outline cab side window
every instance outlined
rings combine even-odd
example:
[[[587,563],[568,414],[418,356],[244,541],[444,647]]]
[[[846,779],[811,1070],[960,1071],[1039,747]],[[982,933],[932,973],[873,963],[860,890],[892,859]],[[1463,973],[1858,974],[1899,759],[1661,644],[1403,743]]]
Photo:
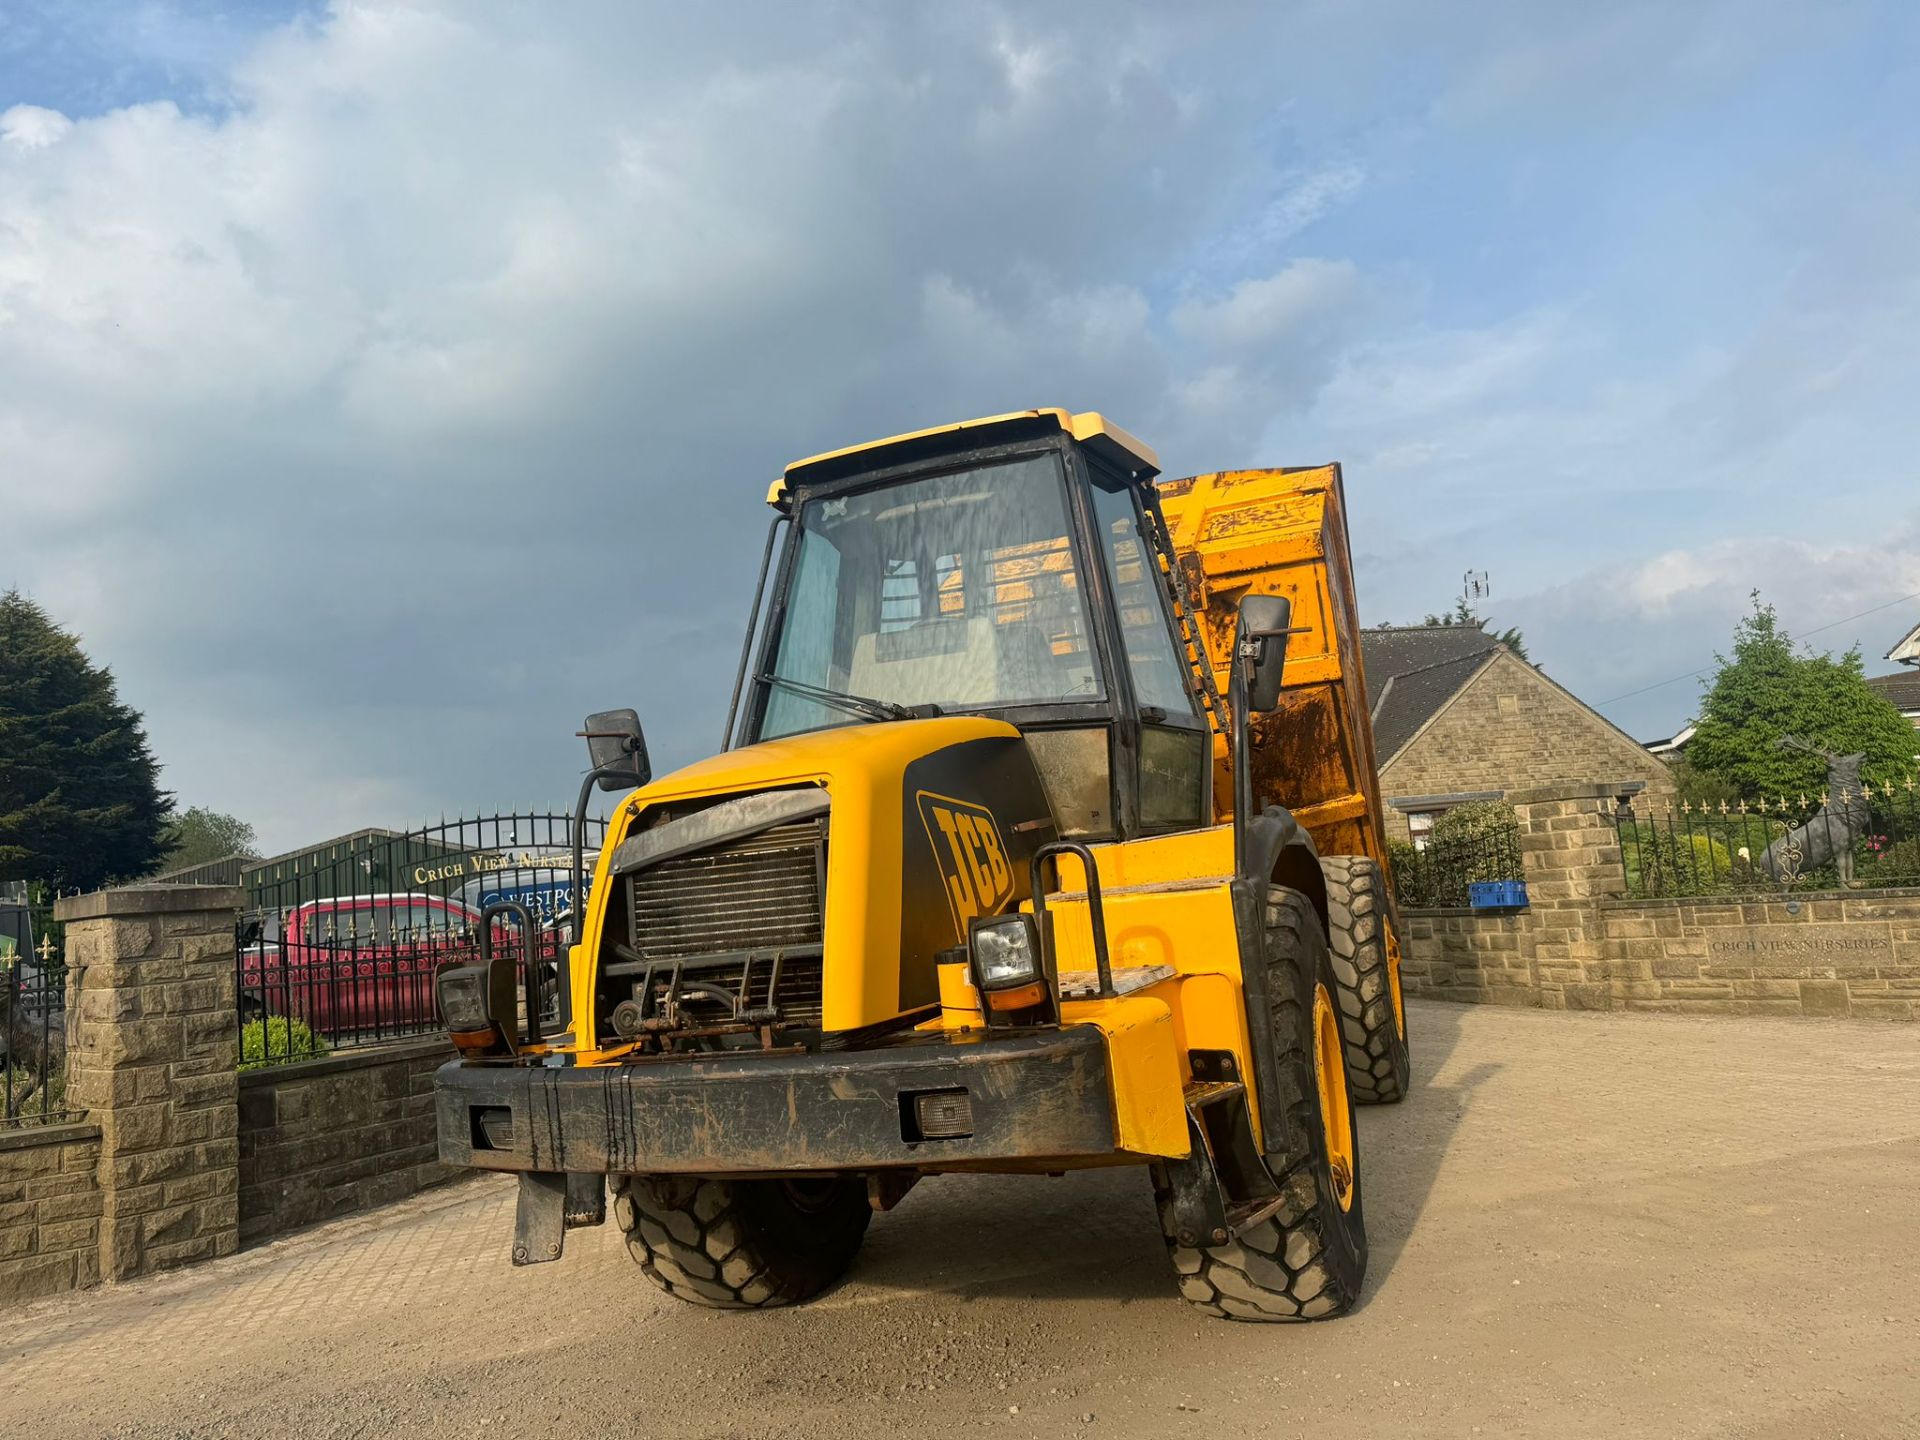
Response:
[[[1190,694],[1186,660],[1176,641],[1158,562],[1142,533],[1143,521],[1134,491],[1127,485],[1105,488],[1096,472],[1092,495],[1099,544],[1113,593],[1121,640],[1141,714],[1139,797],[1141,827],[1149,830],[1203,825],[1209,814],[1211,736]]]

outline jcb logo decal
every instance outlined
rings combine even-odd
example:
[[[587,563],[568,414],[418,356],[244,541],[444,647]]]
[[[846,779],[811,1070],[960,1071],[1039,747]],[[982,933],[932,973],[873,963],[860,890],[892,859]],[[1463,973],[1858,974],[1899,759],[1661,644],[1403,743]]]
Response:
[[[1012,894],[1012,876],[1004,844],[993,815],[984,807],[923,791],[916,796],[932,849],[943,878],[959,936],[965,939],[971,919],[978,915],[997,913]]]

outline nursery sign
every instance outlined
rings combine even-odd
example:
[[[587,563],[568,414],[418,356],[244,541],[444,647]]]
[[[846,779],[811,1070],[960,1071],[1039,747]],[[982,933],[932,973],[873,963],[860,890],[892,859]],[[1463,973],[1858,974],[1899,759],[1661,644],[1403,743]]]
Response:
[[[1713,933],[1708,939],[1709,962],[1726,965],[1759,964],[1802,964],[1812,966],[1872,965],[1893,960],[1893,944],[1890,930],[1877,926],[1843,923],[1822,924],[1740,926]]]

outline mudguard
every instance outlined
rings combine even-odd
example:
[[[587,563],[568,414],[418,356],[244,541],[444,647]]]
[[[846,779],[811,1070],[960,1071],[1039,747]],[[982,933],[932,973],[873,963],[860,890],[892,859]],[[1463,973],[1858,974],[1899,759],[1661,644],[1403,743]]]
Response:
[[[1327,922],[1327,896],[1317,850],[1310,835],[1284,807],[1271,805],[1247,823],[1244,844],[1245,868],[1231,883],[1248,1020],[1249,1041],[1260,1120],[1262,1152],[1269,1155],[1291,1154],[1301,1139],[1294,1135],[1281,1097],[1276,1048],[1270,1022],[1271,1006],[1264,951],[1266,898],[1269,886],[1278,884],[1307,894],[1325,930]]]

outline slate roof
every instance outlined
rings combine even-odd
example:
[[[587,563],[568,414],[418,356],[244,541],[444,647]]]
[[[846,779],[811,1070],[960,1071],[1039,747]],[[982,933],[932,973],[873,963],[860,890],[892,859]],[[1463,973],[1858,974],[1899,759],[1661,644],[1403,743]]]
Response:
[[[1384,766],[1428,720],[1452,699],[1501,647],[1494,637],[1471,625],[1370,628],[1361,632],[1362,655],[1369,695],[1377,761]]]
[[[1912,716],[1920,712],[1920,670],[1911,672],[1869,677],[1866,683],[1883,697],[1892,703],[1905,714]]]

